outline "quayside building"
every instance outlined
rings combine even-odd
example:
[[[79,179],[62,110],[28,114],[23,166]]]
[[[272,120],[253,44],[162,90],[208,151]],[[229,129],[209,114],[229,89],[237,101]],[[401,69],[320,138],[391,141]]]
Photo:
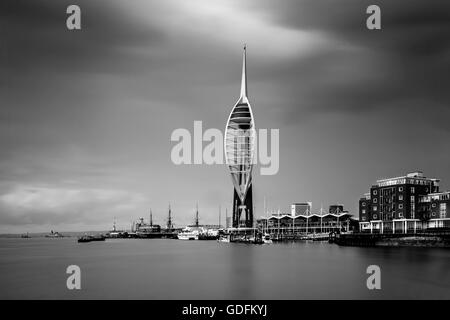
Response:
[[[404,233],[416,233],[422,230],[450,228],[450,191],[440,192],[440,179],[430,178],[425,177],[421,171],[417,171],[409,173],[404,176],[378,180],[370,189],[370,192],[365,194],[359,201],[359,218],[360,230],[364,232],[387,234]]]
[[[323,234],[333,232],[347,232],[355,229],[355,221],[350,213],[344,209],[343,205],[330,205],[328,212],[322,209],[317,213],[312,213],[311,209],[312,205],[309,201],[305,203],[296,203],[292,204],[290,214],[281,212],[273,213],[269,216],[263,217],[256,222],[259,228],[272,235],[282,234],[291,235]]]

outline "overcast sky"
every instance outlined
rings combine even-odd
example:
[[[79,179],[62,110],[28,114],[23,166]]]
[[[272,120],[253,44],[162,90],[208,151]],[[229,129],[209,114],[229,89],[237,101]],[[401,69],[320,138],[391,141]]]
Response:
[[[247,42],[248,92],[257,128],[280,129],[280,170],[276,176],[261,176],[257,169],[253,178],[256,217],[263,215],[263,197],[267,198],[268,208],[288,211],[292,202],[312,201],[314,209],[340,202],[356,216],[358,199],[377,179],[401,175],[414,170],[423,170],[426,176],[441,178],[443,189],[450,189],[450,89],[450,1],[366,1],[356,0],[226,1],[72,0],[34,1],[2,0],[0,9],[0,233],[109,229],[115,216],[120,228],[129,228],[131,221],[142,216],[147,218],[151,207],[155,223],[165,224],[169,201],[172,206],[175,224],[179,227],[193,222],[195,203],[199,203],[200,223],[217,223],[219,206],[230,211],[233,187],[226,165],[174,165],[170,159],[172,130],[179,128],[193,129],[193,120],[202,120],[204,128],[224,129],[227,117],[239,95],[242,47]],[[366,7],[377,3],[382,9],[382,30],[370,31],[365,27]],[[82,31],[68,31],[66,27],[66,7],[77,3],[82,9]]]

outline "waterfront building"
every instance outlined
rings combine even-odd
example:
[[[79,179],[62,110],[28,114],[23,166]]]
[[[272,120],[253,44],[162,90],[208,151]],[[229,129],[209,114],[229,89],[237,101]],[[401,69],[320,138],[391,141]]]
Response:
[[[450,227],[450,217],[446,210],[449,203],[449,192],[439,192],[439,179],[429,178],[425,177],[421,171],[417,171],[398,177],[378,180],[377,183],[370,188],[370,192],[365,194],[359,201],[359,210],[360,230],[375,233],[399,233],[416,232],[424,229],[440,227]]]
[[[291,216],[303,215],[307,215],[311,214],[312,202],[306,202],[302,203],[293,203],[291,206]]]
[[[289,234],[293,235],[336,232],[347,232],[353,230],[355,226],[355,221],[352,216],[348,211],[344,210],[342,205],[342,210],[339,212],[328,212],[322,211],[318,213],[312,213],[310,209],[300,214],[295,214],[281,213],[279,212],[266,217],[262,217],[257,222],[257,227],[261,229],[266,233],[273,234]]]
[[[341,213],[348,212],[344,210],[344,205],[340,204],[329,205],[329,213],[334,214],[339,214]]]
[[[419,197],[419,207],[420,213],[424,220],[426,220],[429,228],[450,228],[450,190],[445,192],[441,192],[431,193],[425,196]]]
[[[252,178],[252,171],[254,159],[256,133],[252,109],[247,94],[246,57],[246,47],[244,46],[242,70],[241,89],[240,96],[230,113],[226,126],[224,141],[225,155],[226,163],[229,169],[234,188],[233,193],[233,201],[232,224],[233,228],[253,228],[253,215]]]

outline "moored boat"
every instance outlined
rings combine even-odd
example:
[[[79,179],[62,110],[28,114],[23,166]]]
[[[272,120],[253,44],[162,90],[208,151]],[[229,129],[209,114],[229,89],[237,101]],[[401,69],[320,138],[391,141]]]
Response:
[[[78,242],[81,243],[96,241],[105,241],[106,237],[104,235],[100,234],[101,235],[84,235],[78,238]]]
[[[219,237],[219,231],[216,229],[210,229],[202,228],[198,238],[200,240],[217,240]]]
[[[218,242],[229,243],[230,243],[230,235],[221,235],[217,240]]]
[[[46,238],[60,238],[64,237],[61,233],[57,232],[55,232],[52,230],[51,229],[51,233],[45,235]]]
[[[177,238],[181,240],[199,240],[199,234],[198,230],[194,230],[188,227],[187,227],[177,234]]]
[[[162,234],[160,225],[154,224],[153,223],[152,214],[150,214],[150,216],[149,223],[145,223],[143,218],[140,218],[134,225],[133,230],[136,238],[162,238],[163,234]]]
[[[90,236],[86,235],[79,237],[77,241],[80,243],[87,242],[91,242],[92,240]]]
[[[273,242],[270,236],[270,234],[266,233],[265,233],[262,238],[263,243],[266,244],[272,244]]]

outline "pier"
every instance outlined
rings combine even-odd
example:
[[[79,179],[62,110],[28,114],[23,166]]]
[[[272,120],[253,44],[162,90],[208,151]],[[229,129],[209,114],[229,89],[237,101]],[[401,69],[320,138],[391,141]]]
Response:
[[[445,229],[441,230],[429,230],[418,232],[412,232],[400,234],[400,233],[383,234],[379,233],[376,234],[372,233],[364,233],[338,234],[334,233],[330,234],[330,242],[345,246],[362,246],[366,247],[379,246],[411,246],[434,247],[450,247],[450,229]]]
[[[325,232],[323,233],[278,233],[270,234],[271,239],[274,241],[292,241],[302,240],[323,241],[328,241],[330,237],[329,233]]]

